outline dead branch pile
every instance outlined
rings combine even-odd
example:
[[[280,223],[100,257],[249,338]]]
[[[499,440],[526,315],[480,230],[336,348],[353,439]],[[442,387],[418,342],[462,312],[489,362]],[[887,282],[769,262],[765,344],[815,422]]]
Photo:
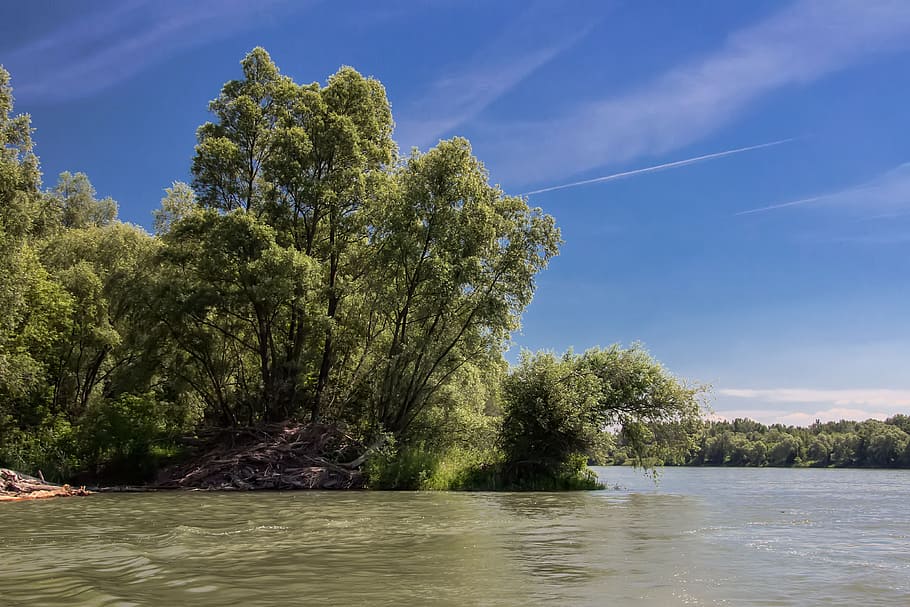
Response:
[[[76,488],[66,485],[59,486],[47,483],[43,480],[24,475],[11,470],[0,468],[0,502],[7,501],[14,501],[55,497],[81,496],[90,494],[84,487]]]
[[[156,485],[161,488],[194,488],[223,490],[354,489],[363,487],[363,475],[356,468],[362,460],[353,456],[366,451],[364,446],[335,426],[319,424],[300,425],[287,424],[232,432],[229,442],[224,435],[206,437],[203,442],[216,442],[219,446],[211,447],[189,463],[166,471]],[[346,459],[353,459],[348,463],[342,463]]]

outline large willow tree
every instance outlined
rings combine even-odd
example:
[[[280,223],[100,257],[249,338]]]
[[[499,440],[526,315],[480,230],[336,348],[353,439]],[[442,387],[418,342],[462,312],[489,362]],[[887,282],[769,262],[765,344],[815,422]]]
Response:
[[[231,424],[306,415],[312,420],[351,421],[370,431],[385,430],[405,437],[420,415],[435,406],[445,406],[444,391],[466,363],[500,365],[501,351],[533,293],[535,275],[557,251],[559,236],[552,219],[496,188],[464,139],[447,140],[426,153],[400,160],[392,136],[392,113],[382,84],[344,66],[324,84],[297,84],[281,73],[261,47],[242,59],[243,78],[228,82],[210,106],[215,120],[200,127],[193,166],[195,203],[183,185],[172,189],[157,217],[165,246],[160,258],[165,268],[159,283],[158,315],[184,354],[183,374],[214,414]]]
[[[43,362],[57,338],[65,329],[70,302],[61,288],[51,280],[47,271],[41,264],[35,240],[44,230],[46,215],[42,202],[40,172],[37,158],[33,152],[32,129],[29,115],[14,115],[13,99],[9,73],[0,66],[0,311],[0,443],[1,447],[6,422],[41,417],[32,404],[35,391],[42,388],[45,368]]]

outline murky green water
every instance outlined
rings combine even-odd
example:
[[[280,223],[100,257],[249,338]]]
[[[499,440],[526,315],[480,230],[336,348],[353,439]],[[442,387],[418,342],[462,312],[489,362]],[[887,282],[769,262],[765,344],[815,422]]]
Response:
[[[731,469],[668,469],[657,486],[631,469],[600,469],[604,479],[625,489],[573,494],[264,493],[246,494],[189,493],[102,495],[86,498],[0,505],[0,606],[11,605],[218,605],[910,605],[910,471]]]

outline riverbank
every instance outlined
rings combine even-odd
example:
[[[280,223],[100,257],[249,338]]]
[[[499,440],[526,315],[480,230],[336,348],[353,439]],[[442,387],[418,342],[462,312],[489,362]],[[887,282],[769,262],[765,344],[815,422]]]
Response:
[[[83,487],[76,488],[67,484],[61,485],[50,484],[42,480],[7,469],[0,468],[0,502],[29,500],[62,497],[83,496],[92,493]]]
[[[196,447],[195,452],[183,462],[162,471],[150,489],[186,489],[229,491],[276,490],[360,490],[507,491],[566,491],[603,489],[595,476],[578,457],[562,466],[543,466],[534,462],[505,463],[490,450],[450,450],[439,452],[420,444],[394,448],[382,439],[368,446],[337,425],[287,422],[211,434]]]
[[[162,471],[154,487],[164,489],[255,490],[338,489],[360,489],[365,487],[365,478],[360,469],[368,448],[336,426],[317,424],[304,425],[289,423],[248,429],[213,437],[199,448],[197,453],[186,462]]]
[[[450,449],[440,452],[421,444],[395,447],[388,439],[366,444],[356,438],[343,427],[330,424],[286,422],[243,428],[201,430],[195,436],[182,439],[184,450],[179,457],[150,477],[116,476],[102,469],[96,475],[77,477],[97,493],[144,492],[190,490],[201,491],[376,490],[484,491],[557,491],[590,490],[603,488],[581,459],[575,459],[563,466],[546,467],[530,462],[508,464],[493,450]],[[65,486],[49,485],[26,475],[7,471],[13,481],[6,500],[85,494],[90,492]]]

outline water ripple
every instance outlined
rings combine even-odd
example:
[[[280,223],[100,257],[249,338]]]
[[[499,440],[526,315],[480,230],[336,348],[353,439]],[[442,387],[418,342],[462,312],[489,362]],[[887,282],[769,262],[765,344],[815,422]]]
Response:
[[[223,494],[199,493],[98,495],[86,499],[7,504],[2,508],[4,532],[0,537],[0,605],[58,606],[269,605],[297,604],[442,605],[905,605],[910,594],[910,568],[905,521],[910,519],[910,477],[879,471],[831,471],[670,469],[663,473],[659,486],[627,469],[603,469],[606,480],[628,488],[622,491],[565,494],[307,493]]]

